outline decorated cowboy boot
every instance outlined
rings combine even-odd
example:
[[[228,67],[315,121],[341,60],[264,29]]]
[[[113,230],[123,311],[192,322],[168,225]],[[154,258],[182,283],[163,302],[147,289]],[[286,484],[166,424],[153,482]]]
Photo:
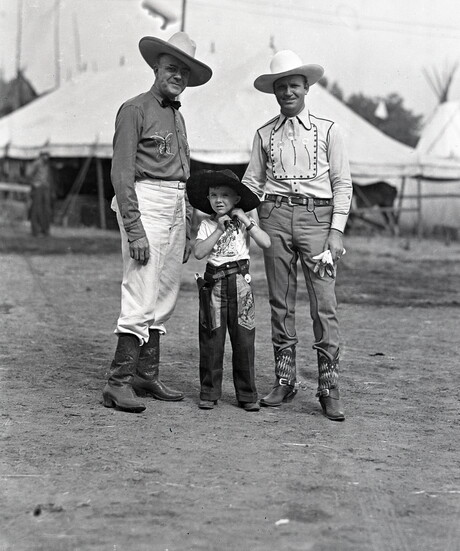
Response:
[[[324,415],[331,420],[339,421],[343,421],[345,417],[339,394],[338,379],[339,355],[338,350],[333,360],[322,351],[318,350],[318,391],[316,395],[319,399]]]
[[[275,372],[276,380],[272,391],[266,396],[260,400],[260,405],[271,407],[276,407],[281,406],[283,402],[290,402],[295,396],[297,392],[296,377],[296,349],[294,344],[283,349],[274,349],[275,359]]]
[[[156,399],[166,401],[181,401],[184,397],[183,393],[169,388],[163,383],[159,379],[160,347],[160,335],[158,330],[149,330],[149,341],[141,347],[137,366],[132,385],[137,395],[149,395]]]
[[[132,334],[120,333],[118,336],[118,342],[114,357],[110,369],[108,381],[103,390],[103,402],[104,406],[117,408],[124,411],[138,413],[145,410],[145,405],[139,401],[133,391],[132,384],[140,351],[140,345],[138,337]]]

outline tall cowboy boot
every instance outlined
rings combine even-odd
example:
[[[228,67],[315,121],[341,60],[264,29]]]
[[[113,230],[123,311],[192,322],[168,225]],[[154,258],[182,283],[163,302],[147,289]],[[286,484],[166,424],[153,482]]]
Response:
[[[281,406],[283,402],[290,402],[295,396],[297,392],[296,379],[296,349],[294,344],[283,349],[274,349],[275,359],[275,372],[276,380],[272,391],[266,396],[260,400],[260,405],[271,407],[276,407]]]
[[[332,360],[323,352],[318,349],[318,391],[316,395],[319,399],[324,415],[331,420],[339,421],[343,421],[345,417],[339,394],[338,379],[339,355],[338,350],[336,355]]]
[[[156,399],[166,401],[181,401],[184,397],[183,393],[169,388],[163,383],[159,379],[160,347],[160,335],[158,330],[149,330],[149,341],[141,347],[137,368],[132,385],[137,395],[149,395]]]
[[[115,407],[125,411],[138,413],[145,410],[145,405],[139,401],[133,391],[132,384],[140,351],[140,345],[138,337],[132,334],[120,333],[118,336],[118,342],[114,357],[111,366],[108,380],[103,390],[103,404],[107,407]]]

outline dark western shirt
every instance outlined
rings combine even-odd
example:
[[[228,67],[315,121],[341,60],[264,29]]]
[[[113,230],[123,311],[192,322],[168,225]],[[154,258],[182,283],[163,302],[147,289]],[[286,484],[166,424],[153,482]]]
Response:
[[[171,107],[161,107],[162,98],[153,87],[147,92],[139,95],[125,102],[120,108],[116,116],[111,176],[119,210],[130,242],[145,236],[140,216],[134,182],[149,179],[186,182],[190,174],[190,153],[186,133],[185,123],[181,113]]]

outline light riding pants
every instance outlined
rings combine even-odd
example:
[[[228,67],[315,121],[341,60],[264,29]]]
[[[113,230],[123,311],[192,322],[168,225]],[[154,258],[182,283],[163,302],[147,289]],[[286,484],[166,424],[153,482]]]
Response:
[[[127,235],[115,200],[111,204],[116,212],[121,234],[123,269],[123,278],[121,288],[121,309],[116,328],[115,333],[131,333],[136,335],[145,343],[149,338],[149,329],[155,329],[165,334],[165,324],[173,313],[179,292],[185,241],[185,184],[178,182],[166,182],[157,180],[136,182],[135,186],[142,223],[149,243],[150,257],[146,265],[142,265],[130,257]]]
[[[314,272],[315,262],[312,257],[322,252],[329,233],[333,206],[316,206],[309,210],[307,206],[291,206],[287,204],[264,201],[259,208],[260,227],[270,235],[271,247],[263,251],[270,298],[272,329],[272,339],[274,347],[279,350],[298,343],[295,320],[297,285],[297,263],[299,259],[303,271],[310,304],[310,313],[313,323],[314,343],[313,348],[323,351],[327,357],[333,359],[339,347],[339,331],[336,313],[337,304],[335,292],[335,279],[326,274],[322,279]]]

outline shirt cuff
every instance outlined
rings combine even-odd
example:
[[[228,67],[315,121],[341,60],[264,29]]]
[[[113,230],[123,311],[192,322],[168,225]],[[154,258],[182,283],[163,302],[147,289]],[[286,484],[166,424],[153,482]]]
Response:
[[[331,225],[331,229],[337,230],[343,233],[345,229],[348,217],[348,215],[338,213],[334,213],[332,217]]]
[[[138,219],[135,223],[129,227],[129,229],[125,227],[125,230],[127,234],[129,243],[141,238],[146,237],[146,234],[141,221]]]

